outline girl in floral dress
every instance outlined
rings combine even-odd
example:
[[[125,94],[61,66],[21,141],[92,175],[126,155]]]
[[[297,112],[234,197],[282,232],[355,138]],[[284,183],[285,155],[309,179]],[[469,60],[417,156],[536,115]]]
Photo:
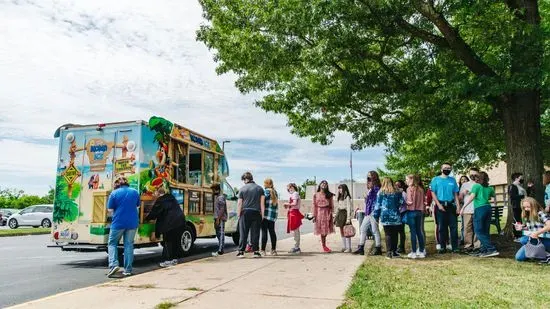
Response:
[[[313,198],[313,213],[315,222],[314,225],[314,235],[321,235],[322,248],[324,252],[329,253],[332,251],[327,247],[326,242],[326,238],[329,233],[334,233],[333,218],[334,201],[333,200],[334,194],[329,191],[328,184],[327,180],[323,180],[320,184],[316,193]]]

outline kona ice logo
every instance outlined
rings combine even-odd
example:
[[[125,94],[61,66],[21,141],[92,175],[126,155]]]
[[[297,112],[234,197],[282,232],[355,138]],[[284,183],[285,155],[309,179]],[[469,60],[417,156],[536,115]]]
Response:
[[[100,138],[94,138],[89,140],[86,146],[86,150],[88,158],[90,162],[90,167],[92,171],[104,171],[108,157],[113,147],[113,142],[107,142]]]

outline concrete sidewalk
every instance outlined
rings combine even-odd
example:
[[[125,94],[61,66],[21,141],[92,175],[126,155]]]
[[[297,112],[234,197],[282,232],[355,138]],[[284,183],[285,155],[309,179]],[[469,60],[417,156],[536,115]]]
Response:
[[[329,235],[329,247],[338,252],[327,254],[321,252],[319,237],[309,234],[302,236],[302,255],[294,256],[286,253],[293,245],[293,239],[286,239],[278,242],[279,257],[269,256],[254,260],[249,253],[245,259],[237,259],[234,252],[220,257],[213,257],[182,264],[168,269],[163,269],[86,288],[60,294],[15,306],[10,308],[91,308],[96,309],[119,308],[146,308],[151,309],[162,303],[172,303],[178,308],[241,308],[245,307],[276,308],[335,308],[343,303],[345,292],[357,269],[364,260],[363,256],[340,253],[341,245],[339,234]],[[358,239],[357,234],[354,240],[354,246]]]

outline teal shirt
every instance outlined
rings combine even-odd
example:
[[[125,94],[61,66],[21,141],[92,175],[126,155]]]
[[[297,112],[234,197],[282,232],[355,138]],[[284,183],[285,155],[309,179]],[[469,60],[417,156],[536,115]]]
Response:
[[[455,178],[450,176],[445,178],[438,176],[432,179],[430,186],[431,191],[435,193],[439,202],[444,201],[446,202],[455,200],[455,196],[454,194],[459,192],[459,188]]]
[[[547,186],[546,184],[544,198],[545,206],[549,206],[550,200],[550,184],[548,184]]]

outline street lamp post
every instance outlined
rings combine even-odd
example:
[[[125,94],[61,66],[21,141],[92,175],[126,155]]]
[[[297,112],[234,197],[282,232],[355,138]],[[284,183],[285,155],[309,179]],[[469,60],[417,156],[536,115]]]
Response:
[[[232,141],[228,140],[224,140],[223,142],[222,140],[222,151],[224,151],[224,149],[225,143],[229,143]]]

